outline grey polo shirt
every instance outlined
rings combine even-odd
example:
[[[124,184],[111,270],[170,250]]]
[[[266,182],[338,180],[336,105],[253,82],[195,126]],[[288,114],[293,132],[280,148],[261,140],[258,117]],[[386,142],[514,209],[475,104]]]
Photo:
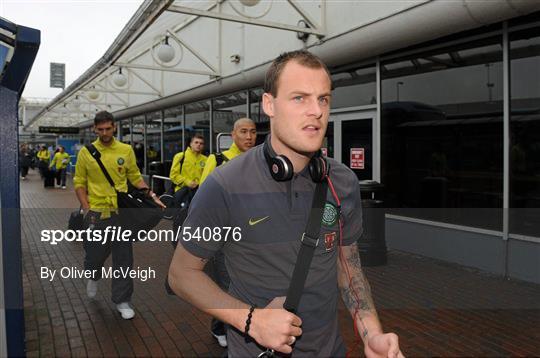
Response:
[[[286,295],[300,246],[300,239],[308,220],[315,184],[311,179],[307,168],[288,182],[276,182],[271,178],[261,144],[224,166],[217,168],[199,189],[192,202],[184,226],[193,232],[197,228],[210,228],[237,227],[241,234],[240,241],[233,241],[230,234],[227,242],[199,238],[181,242],[187,251],[198,257],[209,258],[221,248],[225,256],[226,266],[231,279],[229,294],[246,303],[264,308],[273,298]],[[328,190],[318,246],[315,252],[297,313],[303,322],[302,327],[303,333],[294,346],[293,357],[325,357],[345,355],[345,348],[339,332],[337,317],[337,300],[339,295],[337,276],[338,245],[351,245],[361,236],[362,221],[359,186],[356,175],[348,168],[332,159],[328,159],[331,168],[330,177],[341,202],[341,216],[343,223],[343,236],[340,240],[337,203],[330,190]],[[256,357],[263,349],[252,339],[246,342],[243,333],[233,329],[228,330],[228,348],[230,357]]]

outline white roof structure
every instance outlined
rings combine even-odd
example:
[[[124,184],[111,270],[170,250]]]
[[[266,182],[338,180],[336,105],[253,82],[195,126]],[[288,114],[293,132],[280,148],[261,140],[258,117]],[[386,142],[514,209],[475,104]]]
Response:
[[[282,0],[147,0],[139,8],[103,56],[89,69],[54,99],[24,127],[44,125],[87,126],[97,111],[108,110],[119,119],[261,85],[266,67],[281,52],[307,47],[333,67],[368,59],[384,53],[457,32],[478,27],[540,10],[540,1],[534,0],[451,1],[439,0],[396,1]]]

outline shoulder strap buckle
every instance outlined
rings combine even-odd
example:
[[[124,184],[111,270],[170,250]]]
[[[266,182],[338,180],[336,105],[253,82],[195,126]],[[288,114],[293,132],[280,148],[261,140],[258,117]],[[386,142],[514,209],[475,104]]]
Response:
[[[309,236],[304,232],[302,235],[301,240],[302,243],[307,246],[312,247],[317,247],[319,243],[319,238],[316,238],[316,239]]]

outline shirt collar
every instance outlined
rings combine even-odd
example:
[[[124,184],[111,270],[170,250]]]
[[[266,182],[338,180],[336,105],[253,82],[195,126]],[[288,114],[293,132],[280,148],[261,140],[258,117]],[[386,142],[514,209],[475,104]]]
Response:
[[[233,143],[230,147],[229,150],[234,156],[239,155],[243,153],[233,141]]]

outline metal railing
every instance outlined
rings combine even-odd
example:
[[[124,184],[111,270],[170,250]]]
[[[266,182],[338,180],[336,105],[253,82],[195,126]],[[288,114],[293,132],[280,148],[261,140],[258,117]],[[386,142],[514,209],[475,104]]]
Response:
[[[164,185],[165,193],[172,183],[171,179],[168,177],[157,175],[151,175],[150,178],[150,187],[152,191],[156,191],[154,189],[154,185],[155,179],[162,180],[165,182]],[[167,186],[167,182],[171,183]]]

